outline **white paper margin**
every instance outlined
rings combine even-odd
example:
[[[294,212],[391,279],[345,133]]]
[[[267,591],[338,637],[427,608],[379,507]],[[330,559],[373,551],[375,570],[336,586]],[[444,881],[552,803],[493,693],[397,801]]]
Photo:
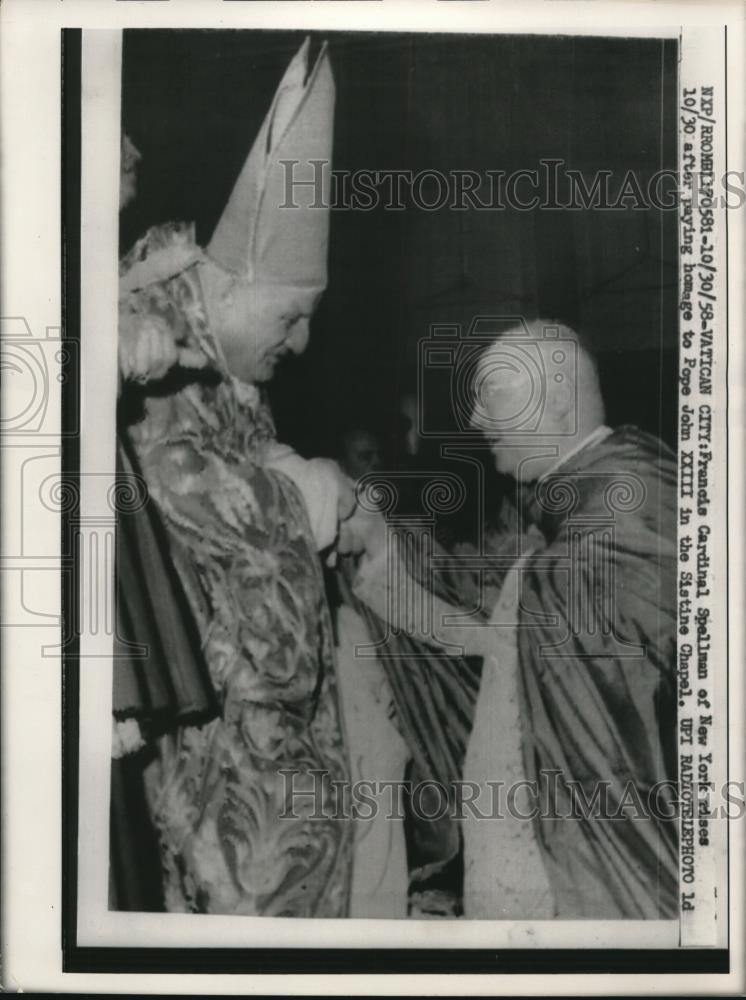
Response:
[[[545,33],[667,35],[682,20],[693,30],[728,22],[732,57],[729,64],[730,165],[743,169],[743,9],[740,4],[551,4],[515,3],[475,5],[416,2],[372,4],[251,3],[187,2],[152,5],[6,0],[2,12],[0,91],[3,150],[2,207],[2,315],[25,317],[35,337],[60,324],[59,186],[60,28],[64,25],[103,28],[134,26],[250,27],[470,31],[540,30]],[[331,994],[362,986],[351,977],[150,976],[60,974],[60,664],[39,651],[50,642],[32,627],[3,631],[3,814],[11,820],[3,826],[3,982],[6,989],[127,990],[199,992],[292,991],[300,989]],[[743,217],[734,213],[730,220],[731,414],[729,494],[733,538],[743,539]],[[731,671],[731,760],[731,777],[743,777],[743,694],[742,553],[731,552]],[[604,976],[500,977],[477,976],[457,982],[459,992],[540,992],[548,987],[555,993],[628,992],[636,980]],[[644,988],[692,994],[715,984],[719,992],[743,986],[743,964],[740,952],[730,977],[677,976],[645,977]],[[442,994],[454,988],[443,976],[368,977],[362,987],[367,993],[413,989]],[[24,581],[49,616],[59,609],[59,572],[42,563],[36,575]],[[90,773],[95,782],[108,765],[110,680],[104,668],[95,675],[89,708],[106,715],[106,751]],[[3,477],[3,552],[20,515],[34,517],[33,501],[11,490]],[[93,399],[103,407],[95,418],[92,400],[84,417],[86,429],[101,427],[113,460],[113,436],[109,433],[112,398],[105,383]],[[342,924],[354,933],[354,944],[371,945],[376,922],[329,921],[329,943],[339,947]],[[743,886],[743,825],[731,824],[731,885]],[[731,943],[744,940],[742,891],[733,897]],[[395,923],[397,944],[416,946],[417,921]],[[101,142],[103,201],[112,191],[112,169]],[[313,931],[326,921],[272,921],[268,942],[279,944],[280,923],[305,924]],[[39,561],[59,559],[58,537],[44,537]],[[440,946],[438,924],[429,921],[422,929],[423,944]],[[448,946],[484,946],[484,941],[461,941],[452,922],[447,937]],[[464,933],[490,930],[491,924],[461,922]],[[589,924],[583,924],[580,940],[590,945]],[[4,397],[3,412],[12,411],[13,398]],[[104,296],[113,307],[117,297],[104,287]],[[13,584],[3,577],[4,600]],[[216,928],[228,918],[209,918]],[[303,944],[316,943],[304,932]]]

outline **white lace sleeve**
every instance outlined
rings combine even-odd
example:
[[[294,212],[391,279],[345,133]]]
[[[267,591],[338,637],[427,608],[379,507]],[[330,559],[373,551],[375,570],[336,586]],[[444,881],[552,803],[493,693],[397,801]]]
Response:
[[[318,551],[325,549],[334,542],[338,529],[339,481],[328,459],[304,459],[292,450],[289,446],[274,442],[268,450],[264,465],[265,469],[279,471],[292,480],[303,497]]]

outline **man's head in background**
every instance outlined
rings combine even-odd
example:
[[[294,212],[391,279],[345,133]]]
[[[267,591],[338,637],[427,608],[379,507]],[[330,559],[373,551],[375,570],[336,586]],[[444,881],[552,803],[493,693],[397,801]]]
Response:
[[[482,352],[475,370],[471,424],[483,432],[493,453],[497,470],[525,483],[536,481],[606,421],[596,361],[583,337],[567,326],[544,319],[537,319],[504,331]]]
[[[377,436],[370,430],[363,426],[352,426],[342,435],[339,459],[341,466],[351,479],[356,480],[369,473],[378,470],[381,466],[381,459],[380,448]]]
[[[120,177],[119,210],[121,211],[135,199],[137,191],[137,165],[142,157],[140,152],[126,133],[122,133],[120,155]]]

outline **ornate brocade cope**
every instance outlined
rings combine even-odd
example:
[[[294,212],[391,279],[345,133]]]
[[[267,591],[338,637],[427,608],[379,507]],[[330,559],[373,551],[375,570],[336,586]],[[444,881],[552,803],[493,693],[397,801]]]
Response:
[[[220,717],[202,727],[183,728],[163,750],[150,788],[153,813],[161,840],[167,910],[176,911],[289,916],[346,916],[352,855],[350,822],[334,816],[331,782],[347,780],[348,768],[335,673],[331,629],[320,566],[303,502],[291,480],[262,466],[265,449],[275,436],[271,417],[256,388],[229,376],[207,328],[197,267],[192,266],[121,297],[120,323],[166,323],[178,342],[201,349],[210,361],[206,369],[187,371],[134,393],[141,411],[127,430],[166,528],[172,555],[193,612],[221,710]],[[122,263],[123,272],[148,260],[195,249],[189,230],[174,226],[153,228]]]

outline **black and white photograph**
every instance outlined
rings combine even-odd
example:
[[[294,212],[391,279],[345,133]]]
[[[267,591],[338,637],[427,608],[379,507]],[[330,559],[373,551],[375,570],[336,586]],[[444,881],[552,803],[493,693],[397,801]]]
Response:
[[[733,264],[728,255],[746,198],[744,175],[728,152],[727,29],[678,26],[680,10],[666,23],[514,27],[496,17],[473,31],[450,20],[380,29],[318,17],[228,15],[187,23],[118,13],[120,27],[63,25],[59,33],[60,323],[45,330],[60,367],[53,398],[62,418],[60,448],[10,455],[43,511],[37,524],[61,537],[60,634],[44,633],[42,657],[61,659],[60,907],[63,965],[70,973],[534,972],[729,973],[731,858],[746,807],[732,724],[731,581],[733,484],[728,472],[731,354]],[[40,331],[10,299],[2,327],[11,391],[53,355],[31,350]],[[15,557],[19,609],[51,619],[22,565],[25,527]],[[3,427],[20,435],[30,406]]]
[[[678,831],[672,804],[676,769],[677,214],[665,207],[677,161],[676,40],[507,36],[332,35],[324,40],[269,32],[132,30],[123,38],[119,433],[122,468],[144,479],[149,503],[122,519],[118,546],[119,648],[114,663],[111,904],[114,908],[263,916],[504,919],[674,919],[678,913]]]

